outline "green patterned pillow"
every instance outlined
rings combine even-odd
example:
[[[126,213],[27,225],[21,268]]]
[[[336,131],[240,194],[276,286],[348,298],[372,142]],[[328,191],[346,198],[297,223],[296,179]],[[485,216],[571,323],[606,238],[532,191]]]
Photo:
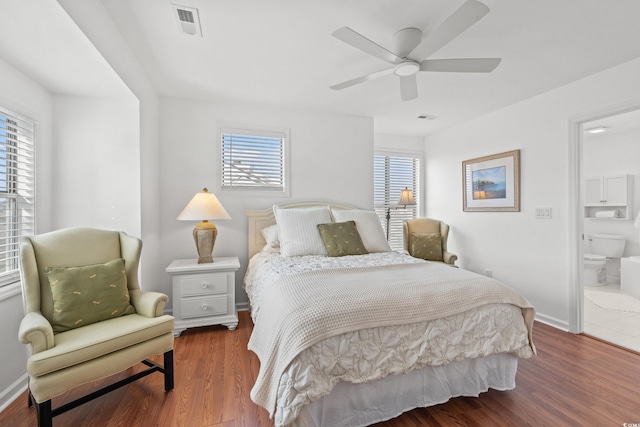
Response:
[[[410,252],[413,257],[433,261],[443,261],[442,242],[441,234],[437,233],[428,234],[416,233],[411,233],[410,240]]]
[[[347,221],[338,223],[318,224],[317,226],[328,254],[331,257],[368,254],[356,226],[355,221]]]
[[[54,333],[62,332],[101,321],[135,313],[135,309],[130,303],[124,259],[116,259],[106,263],[74,267],[46,267],[45,271],[51,288],[53,299],[53,319],[52,324]]]

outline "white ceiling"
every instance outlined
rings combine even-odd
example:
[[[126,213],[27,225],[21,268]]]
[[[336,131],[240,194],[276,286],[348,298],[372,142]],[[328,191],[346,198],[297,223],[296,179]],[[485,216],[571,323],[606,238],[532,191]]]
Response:
[[[339,91],[329,89],[330,85],[388,67],[384,62],[361,52],[330,36],[337,28],[348,26],[385,47],[391,48],[391,36],[402,27],[418,27],[426,35],[462,4],[465,0],[178,0],[181,5],[198,8],[202,27],[203,38],[179,34],[169,0],[102,0],[161,93],[171,96],[223,99],[296,108],[305,108],[374,117],[376,132],[415,135],[423,135],[506,106],[640,56],[640,0],[617,0],[613,3],[599,0],[484,0],[492,11],[456,39],[434,54],[431,58],[480,57],[500,57],[504,60],[492,74],[420,73],[418,77],[420,98],[407,102],[400,101],[398,80],[393,75]],[[437,115],[437,120],[418,120],[420,114]]]
[[[0,14],[3,18],[0,27],[0,58],[54,94],[101,96],[117,96],[121,94],[129,93],[128,89],[95,48],[61,7],[55,2],[47,0],[20,1],[14,0],[1,0],[0,5]]]
[[[425,135],[498,109],[640,56],[640,1],[636,0],[483,0],[492,11],[461,35],[434,54],[430,58],[500,57],[504,60],[492,74],[446,73],[418,73],[419,99],[401,103],[397,78],[392,75],[339,91],[329,89],[330,85],[388,67],[386,63],[357,50],[330,36],[337,28],[348,26],[387,48],[391,48],[391,37],[397,30],[407,27],[419,27],[426,36],[465,1],[461,0],[175,0],[178,4],[199,9],[203,38],[179,34],[170,0],[101,0],[161,95],[278,106],[293,109],[301,108],[373,117],[376,132],[409,135]],[[113,80],[104,70],[104,63],[82,38],[78,28],[69,26],[69,18],[49,11],[48,0],[12,1],[0,3],[1,15],[13,17],[0,25],[0,58],[17,65],[29,76],[56,93],[63,93],[83,85],[88,92],[100,80]],[[7,43],[6,35],[25,38],[19,52],[14,43]],[[43,67],[40,54],[45,55],[54,68]],[[436,120],[416,119],[423,114],[439,116]],[[101,67],[101,72],[89,72],[85,67]],[[104,82],[93,91],[104,91]]]

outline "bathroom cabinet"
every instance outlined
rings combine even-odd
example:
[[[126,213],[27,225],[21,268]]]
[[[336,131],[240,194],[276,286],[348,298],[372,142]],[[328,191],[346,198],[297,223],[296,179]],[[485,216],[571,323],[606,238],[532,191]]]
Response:
[[[609,219],[631,219],[633,208],[633,179],[632,175],[614,175],[610,176],[593,177],[585,179],[585,195],[584,199],[585,213],[585,217],[594,219],[599,211],[606,211],[617,210],[620,214],[620,218],[606,218]]]

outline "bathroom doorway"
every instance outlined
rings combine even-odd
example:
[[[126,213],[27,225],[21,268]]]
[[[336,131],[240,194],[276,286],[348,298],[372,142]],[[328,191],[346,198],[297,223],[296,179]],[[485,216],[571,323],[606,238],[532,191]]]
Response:
[[[572,122],[573,181],[572,186],[575,221],[571,224],[575,265],[573,271],[574,298],[570,330],[577,333],[582,332],[636,351],[640,351],[640,300],[632,297],[621,291],[621,259],[640,254],[639,229],[633,226],[640,209],[640,164],[637,160],[640,156],[640,109],[635,105],[595,114]],[[598,260],[597,254],[585,262],[585,255],[590,254],[589,236],[608,236],[620,239],[606,241],[618,245],[622,241],[624,249],[612,258]],[[622,189],[628,190],[628,196],[620,197]],[[610,197],[605,197],[608,189]]]

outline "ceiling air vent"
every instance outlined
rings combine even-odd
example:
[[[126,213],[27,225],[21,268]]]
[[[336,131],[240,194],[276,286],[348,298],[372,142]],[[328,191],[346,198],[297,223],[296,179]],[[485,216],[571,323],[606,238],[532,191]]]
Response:
[[[174,15],[178,25],[179,32],[190,35],[198,35],[202,37],[201,27],[199,18],[198,9],[172,4],[172,7],[174,11]]]

